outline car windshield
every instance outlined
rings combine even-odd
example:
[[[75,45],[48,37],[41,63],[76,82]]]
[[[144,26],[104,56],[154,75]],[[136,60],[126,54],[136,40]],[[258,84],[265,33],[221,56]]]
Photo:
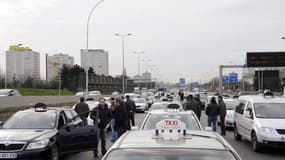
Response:
[[[225,102],[227,110],[234,110],[236,106],[238,106],[240,102],[238,101],[229,101]]]
[[[15,114],[5,122],[2,128],[5,129],[51,129],[55,128],[56,124],[56,113],[52,111],[43,112],[25,111],[20,111]]]
[[[188,114],[177,114],[173,115],[163,114],[150,114],[150,115],[147,119],[145,124],[142,129],[145,130],[151,130],[155,129],[157,123],[161,121],[161,120],[168,119],[177,119],[185,123],[188,130],[200,130],[200,127],[198,123],[192,115]]]
[[[144,98],[135,98],[133,99],[135,103],[146,103],[146,99]]]
[[[100,92],[98,91],[91,91],[88,93],[93,94],[100,94]]]
[[[120,149],[111,151],[107,156],[105,160],[236,160],[235,156],[229,151],[212,150],[202,149],[182,149],[172,148],[170,149]]]
[[[283,103],[256,103],[258,104],[254,104],[255,114],[257,118],[276,118],[285,119],[285,104]]]

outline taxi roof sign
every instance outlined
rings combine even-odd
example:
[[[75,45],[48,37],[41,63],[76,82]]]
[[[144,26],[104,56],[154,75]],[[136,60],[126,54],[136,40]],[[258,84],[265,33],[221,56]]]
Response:
[[[156,125],[156,129],[159,130],[179,130],[183,131],[181,130],[186,130],[187,128],[185,123],[178,119],[166,119],[159,121]]]

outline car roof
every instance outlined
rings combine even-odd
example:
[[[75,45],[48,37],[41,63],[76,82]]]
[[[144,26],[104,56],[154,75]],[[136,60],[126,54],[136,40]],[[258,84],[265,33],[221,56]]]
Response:
[[[276,96],[270,97],[266,97],[262,95],[249,95],[245,96],[240,96],[239,99],[242,100],[246,100],[251,102],[252,103],[270,103],[268,102],[273,103],[285,103],[285,99],[280,97],[274,97]]]
[[[72,108],[66,107],[47,107],[46,110],[46,112],[54,112],[58,113],[62,111],[68,110],[72,110]],[[22,112],[36,112],[34,108],[28,108],[30,109],[20,110]]]
[[[152,110],[148,113],[151,114],[158,114],[156,115],[163,114],[173,113],[182,114],[191,114],[191,115],[195,114],[194,112],[190,110],[184,111],[177,109],[160,109],[156,110]]]
[[[155,138],[155,131],[153,130],[145,130],[141,131],[130,131],[123,135],[112,147],[114,149],[118,149],[119,148],[123,149],[132,148],[171,148],[204,149],[210,149],[221,150],[232,149],[230,145],[216,133],[212,132],[202,131],[187,131],[187,134],[188,138],[183,138],[183,140],[179,139],[180,140],[164,140],[160,138]],[[188,137],[189,133],[191,136],[191,138]]]

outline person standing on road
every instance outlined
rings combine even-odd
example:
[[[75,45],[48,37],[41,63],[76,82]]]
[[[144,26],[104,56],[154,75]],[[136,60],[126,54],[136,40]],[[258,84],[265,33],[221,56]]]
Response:
[[[113,97],[111,97],[109,101],[110,101],[111,106],[111,110],[112,116],[111,122],[112,136],[111,142],[115,142],[117,140],[118,136],[117,130],[116,132],[115,129],[115,98]]]
[[[84,101],[85,101],[84,97],[81,97],[80,99],[80,103],[76,104],[75,109],[75,111],[79,116],[82,120],[83,121],[83,125],[86,126],[88,125],[87,118],[89,114],[89,110],[90,112],[88,104],[85,103]]]
[[[226,135],[225,120],[226,114],[227,112],[226,105],[223,100],[223,97],[222,96],[218,96],[219,108],[220,117],[221,131],[221,135],[225,136]]]
[[[115,110],[114,114],[115,122],[115,129],[118,133],[118,138],[124,133],[125,133],[128,127],[128,114],[125,106],[122,99],[120,98],[116,98],[115,101]]]
[[[202,110],[204,110],[205,106],[201,101],[200,99],[200,95],[198,94],[196,95],[195,95],[194,99],[198,104],[199,108],[198,112],[199,111],[197,116],[199,120],[200,121]]]
[[[98,140],[96,146],[94,150],[94,157],[98,157],[98,144],[100,139],[101,141],[101,152],[103,156],[107,151],[106,146],[106,126],[110,123],[111,117],[111,112],[106,103],[104,98],[99,98],[99,105],[92,110],[90,118],[94,120],[94,124],[96,125],[96,119],[98,123],[97,124],[98,129],[97,130]]]
[[[219,114],[219,106],[217,105],[216,98],[214,97],[212,97],[211,100],[206,109],[206,114],[208,117],[208,127],[211,127],[212,125],[213,131],[216,131],[217,119],[217,118]]]
[[[136,106],[135,102],[131,100],[129,95],[127,95],[126,98],[126,103],[125,101],[127,111],[128,113],[128,130],[132,129],[131,128],[131,125],[132,123],[132,126],[135,126],[135,114]],[[130,125],[130,121],[131,123]]]
[[[200,119],[201,113],[201,109],[198,102],[194,100],[193,95],[189,95],[187,98],[187,103],[186,101],[183,105],[184,110],[187,111],[187,110],[191,110],[195,113],[198,118],[199,119]]]
[[[183,90],[179,90],[178,96],[179,94],[180,98],[180,101],[183,102],[184,100],[184,94]]]

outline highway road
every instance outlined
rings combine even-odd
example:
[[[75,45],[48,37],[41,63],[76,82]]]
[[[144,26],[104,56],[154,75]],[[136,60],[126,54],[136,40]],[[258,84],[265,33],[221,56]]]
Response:
[[[233,131],[231,130],[227,130],[227,133],[225,137],[228,141],[236,150],[242,158],[244,160],[254,160],[252,159],[261,160],[284,160],[285,158],[285,154],[284,150],[280,149],[275,149],[269,148],[264,151],[264,153],[256,153],[252,151],[251,147],[249,142],[244,140],[240,141],[236,141],[234,140]],[[80,160],[78,159],[87,160],[93,160],[93,152],[82,152],[84,153],[80,153],[69,155],[62,157],[63,160]],[[145,114],[139,113],[141,114],[136,114],[136,120],[137,126],[141,124],[145,116]],[[111,133],[108,133],[107,144],[108,142],[107,146],[109,147],[113,144],[110,141],[110,137]],[[206,124],[206,119],[205,114],[202,118],[202,125],[205,126]],[[94,159],[100,159],[101,155],[100,154],[99,158]]]

